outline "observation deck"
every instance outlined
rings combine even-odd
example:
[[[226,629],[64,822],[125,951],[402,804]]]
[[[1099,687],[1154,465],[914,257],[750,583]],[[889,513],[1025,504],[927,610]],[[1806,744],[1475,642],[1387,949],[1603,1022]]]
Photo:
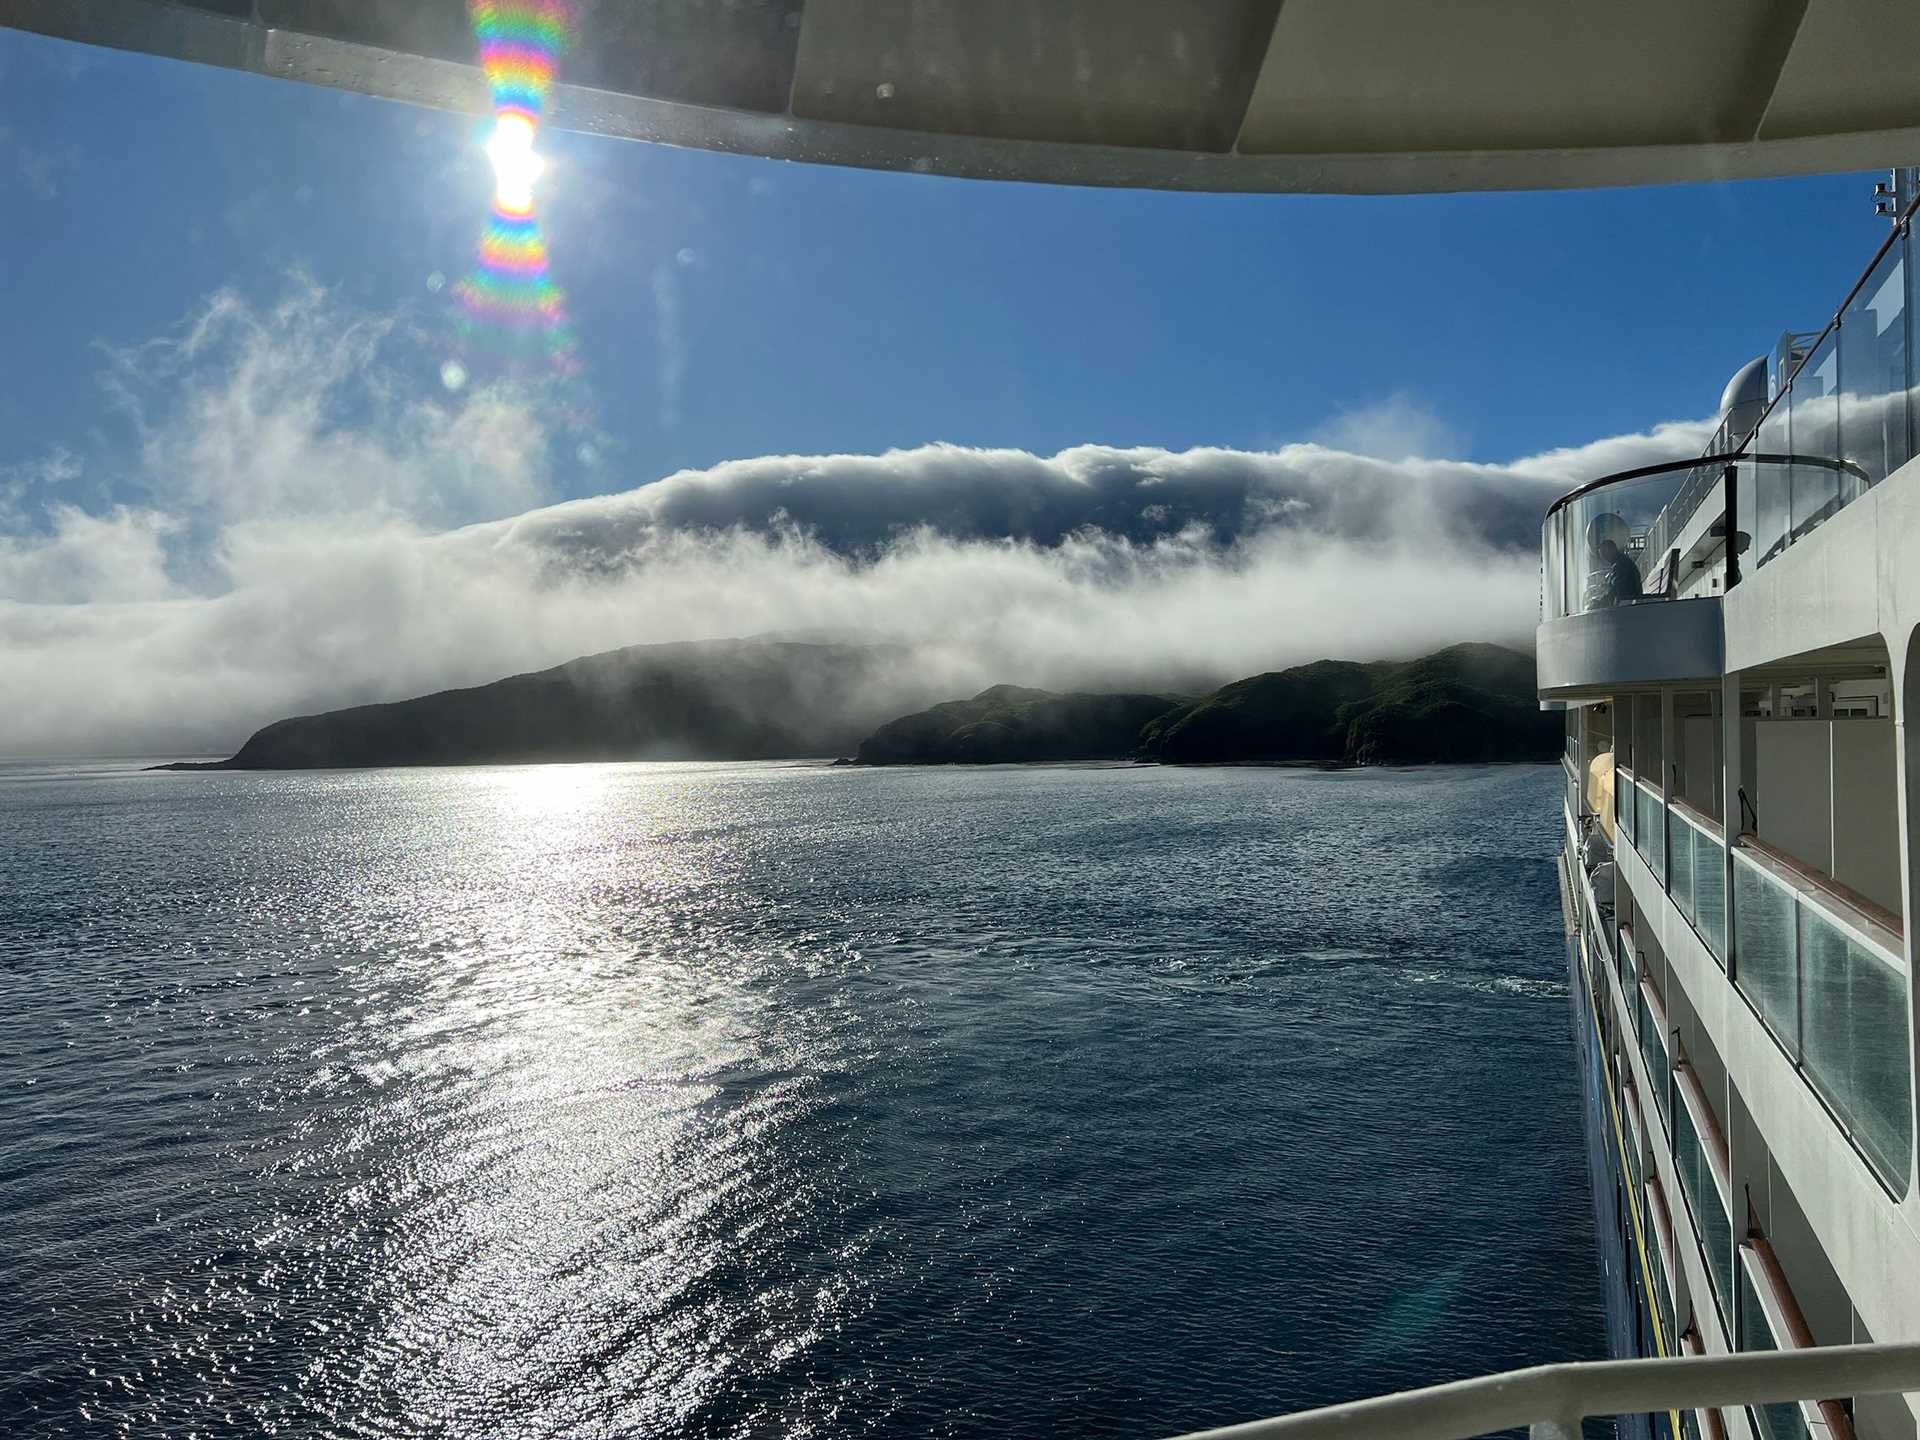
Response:
[[[1541,698],[1574,701],[1604,697],[1621,687],[1718,680],[1730,668],[1746,668],[1876,633],[1891,597],[1880,580],[1899,572],[1893,557],[1874,548],[1875,522],[1825,528],[1865,500],[1888,499],[1886,481],[1900,474],[1898,507],[1912,488],[1911,460],[1920,450],[1920,372],[1908,337],[1920,300],[1915,278],[1914,205],[1909,206],[1827,325],[1813,336],[1792,337],[1772,395],[1749,417],[1728,416],[1707,455],[1603,476],[1570,492],[1550,507],[1542,531],[1542,615],[1537,634]],[[1845,577],[1808,575],[1810,549],[1846,554]],[[1818,547],[1805,543],[1824,528],[1828,539]]]

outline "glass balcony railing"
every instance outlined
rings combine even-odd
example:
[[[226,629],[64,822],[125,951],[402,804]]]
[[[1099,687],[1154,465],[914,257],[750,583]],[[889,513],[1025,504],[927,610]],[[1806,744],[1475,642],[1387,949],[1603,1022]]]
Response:
[[[1615,792],[1616,834],[1624,836],[1630,844],[1635,838],[1634,813],[1637,793],[1633,773],[1623,767],[1617,767],[1615,774]]]
[[[1653,1274],[1654,1304],[1661,1328],[1663,1346],[1667,1354],[1679,1354],[1675,1309],[1675,1289],[1672,1278],[1674,1238],[1663,1192],[1657,1177],[1648,1177],[1641,1192],[1653,1234],[1649,1252]]]
[[[1689,462],[1619,473],[1583,487],[1555,503],[1543,527],[1544,578],[1543,617],[1548,620],[1667,598],[1649,588],[1650,574],[1659,557],[1648,547],[1658,519],[1669,511],[1695,466]]]
[[[1670,1129],[1672,1124],[1671,1063],[1667,1040],[1665,1015],[1648,997],[1648,985],[1643,982],[1632,993],[1639,1047],[1651,1083],[1655,1105],[1663,1121]]]
[[[1667,887],[1670,898],[1689,922],[1693,923],[1695,881],[1694,876],[1694,850],[1691,834],[1677,804],[1668,807],[1664,828],[1664,844],[1667,860]]]
[[[1543,527],[1543,619],[1549,621],[1618,606],[1704,597],[1734,587],[1743,572],[1766,564],[1920,453],[1920,366],[1907,339],[1911,316],[1920,309],[1916,286],[1913,228],[1916,207],[1910,206],[1829,323],[1806,347],[1786,347],[1770,404],[1750,434],[1738,434],[1726,423],[1708,455],[1606,476],[1567,494],[1550,509]]]
[[[1626,1168],[1630,1194],[1637,1196],[1641,1193],[1644,1175],[1644,1143],[1636,1088],[1629,1080],[1621,1085],[1622,1114],[1628,1119],[1625,1138],[1626,1152]]]
[[[1669,807],[1667,829],[1668,843],[1669,895],[1716,959],[1724,968],[1726,953],[1725,856],[1719,825],[1678,802]]]
[[[1781,1348],[1761,1300],[1747,1260],[1748,1249],[1743,1246],[1741,1267],[1737,1279],[1739,1349],[1743,1352],[1775,1351]],[[1800,1405],[1792,1401],[1752,1406],[1759,1433],[1767,1440],[1809,1440],[1810,1432]]]
[[[1706,1255],[1715,1302],[1724,1321],[1733,1292],[1733,1235],[1728,1203],[1707,1148],[1691,1100],[1674,1106],[1671,1127],[1676,1172]]]
[[[1748,838],[1734,849],[1736,981],[1789,1056],[1821,1094],[1873,1168],[1896,1191],[1905,1190],[1913,1143],[1907,977],[1901,937],[1770,855]]]
[[[1632,931],[1622,926],[1617,933],[1616,944],[1617,967],[1624,994],[1630,997],[1637,994],[1639,978]]]
[[[1664,886],[1667,879],[1665,799],[1656,786],[1640,781],[1637,786],[1635,833],[1637,848],[1657,880]]]

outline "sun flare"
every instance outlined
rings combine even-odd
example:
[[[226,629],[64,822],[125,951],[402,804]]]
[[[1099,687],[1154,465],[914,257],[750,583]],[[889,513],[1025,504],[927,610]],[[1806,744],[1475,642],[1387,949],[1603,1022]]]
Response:
[[[495,203],[503,213],[514,216],[530,215],[533,208],[533,186],[545,170],[545,162],[534,149],[536,127],[532,119],[522,113],[509,112],[499,114],[485,148],[494,168],[496,184]]]

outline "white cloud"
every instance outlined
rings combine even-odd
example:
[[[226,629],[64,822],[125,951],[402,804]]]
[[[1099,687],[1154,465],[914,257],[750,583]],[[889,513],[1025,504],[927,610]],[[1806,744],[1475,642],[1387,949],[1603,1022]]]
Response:
[[[850,630],[912,640],[919,658],[898,677],[903,704],[963,693],[990,682],[1191,687],[1325,655],[1407,655],[1466,637],[1526,643],[1537,607],[1539,514],[1565,484],[1651,453],[1684,454],[1703,427],[1679,426],[1497,467],[1433,459],[1386,461],[1311,443],[1262,452],[1075,447],[1053,456],[937,445],[870,455],[760,457],[682,473],[621,493],[541,507],[549,439],[541,394],[475,382],[453,395],[438,383],[439,364],[397,320],[346,313],[320,289],[303,283],[265,312],[219,295],[174,336],[111,354],[111,384],[137,435],[135,471],[121,479],[147,502],[83,510],[48,485],[25,487],[0,531],[0,753],[224,752],[274,717],[494,678],[624,644],[795,630]],[[77,460],[54,456],[48,473],[78,478]]]
[[[106,347],[109,393],[135,428],[140,450],[140,482],[161,504],[216,524],[327,514],[391,512],[436,525],[519,510],[544,498],[546,433],[536,395],[500,385],[472,385],[457,399],[396,365],[393,350],[417,360],[418,339],[395,317],[352,313],[310,280],[297,279],[281,302],[261,311],[230,292],[217,293],[174,334],[127,348]]]
[[[173,595],[173,585],[167,577],[163,543],[177,524],[160,513],[119,506],[98,517],[66,503],[51,506],[47,531],[21,539],[0,535],[0,596],[18,596],[53,605],[111,604],[163,599]]]
[[[1396,392],[1382,401],[1342,411],[1315,431],[1312,439],[1329,448],[1388,461],[1455,456],[1464,448],[1461,436],[1430,407],[1404,392]]]

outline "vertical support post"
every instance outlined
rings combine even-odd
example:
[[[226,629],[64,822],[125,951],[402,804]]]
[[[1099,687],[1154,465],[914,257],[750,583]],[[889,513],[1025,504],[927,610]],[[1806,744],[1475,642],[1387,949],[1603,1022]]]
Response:
[[[1728,464],[1723,471],[1726,563],[1725,589],[1729,591],[1741,582],[1741,568],[1737,546],[1738,536],[1738,503],[1737,464]]]
[[[1662,890],[1671,895],[1673,870],[1672,859],[1672,808],[1678,773],[1676,743],[1675,690],[1664,685],[1659,692],[1660,710],[1660,750],[1662,761],[1658,784],[1663,803],[1660,813],[1659,853],[1662,859],[1660,878]]]
[[[1916,764],[1920,757],[1912,740],[1916,732],[1909,719],[1920,702],[1920,626],[1903,635],[1897,631],[1888,639],[1897,783],[1896,792],[1899,842],[1902,848],[1903,915],[1912,917],[1920,898],[1920,777]],[[1909,1036],[1910,1056],[1920,1056],[1920,988],[1914,981],[1916,957],[1920,957],[1920,929],[1909,917],[1904,935],[1908,982]],[[1910,1123],[1920,1122],[1920,1091],[1910,1091]]]
[[[1664,799],[1670,805],[1676,789],[1675,781],[1678,775],[1678,757],[1676,744],[1675,691],[1670,687],[1663,687],[1660,692],[1660,719],[1662,766],[1661,788]]]
[[[1722,772],[1721,787],[1722,845],[1719,858],[1723,869],[1722,885],[1725,940],[1723,957],[1730,980],[1737,975],[1736,919],[1734,873],[1732,853],[1733,843],[1742,828],[1742,777],[1744,770],[1742,727],[1741,681],[1740,672],[1729,672],[1722,676],[1720,700]]]

